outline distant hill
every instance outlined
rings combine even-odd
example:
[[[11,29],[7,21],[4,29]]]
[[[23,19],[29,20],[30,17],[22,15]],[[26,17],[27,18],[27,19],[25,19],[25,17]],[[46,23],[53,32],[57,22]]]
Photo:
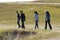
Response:
[[[36,0],[34,1],[29,1],[19,2],[21,1],[17,2],[3,2],[5,3],[12,4],[16,4],[14,3],[19,4],[34,4],[45,3],[60,3],[60,0]],[[0,3],[1,3],[1,2],[0,1]]]
[[[60,0],[37,0],[35,1],[41,2],[52,3],[60,3]]]

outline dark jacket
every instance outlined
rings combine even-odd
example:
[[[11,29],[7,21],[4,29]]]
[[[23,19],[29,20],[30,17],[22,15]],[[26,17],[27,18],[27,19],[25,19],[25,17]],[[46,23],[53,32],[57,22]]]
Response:
[[[48,11],[46,13],[46,21],[50,21],[50,15]]]
[[[25,14],[23,13],[21,13],[21,21],[25,21],[26,17],[25,19]]]
[[[20,14],[17,13],[17,17],[19,21],[20,18]]]

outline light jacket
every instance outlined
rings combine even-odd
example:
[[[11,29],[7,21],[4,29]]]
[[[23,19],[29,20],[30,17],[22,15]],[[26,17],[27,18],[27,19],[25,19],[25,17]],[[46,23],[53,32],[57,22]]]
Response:
[[[34,12],[34,17],[35,21],[38,21],[39,19],[38,15],[35,13]]]

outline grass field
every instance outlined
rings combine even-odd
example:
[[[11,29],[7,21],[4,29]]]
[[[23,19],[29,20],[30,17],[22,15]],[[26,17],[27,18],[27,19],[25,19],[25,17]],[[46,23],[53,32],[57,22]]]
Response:
[[[46,40],[44,39],[49,40],[51,40],[49,39],[54,40],[50,38],[53,38],[59,40],[60,38],[60,28],[59,30],[60,26],[56,26],[56,25],[60,25],[60,17],[59,19],[60,15],[60,5],[52,5],[51,3],[51,5],[37,4],[8,4],[0,3],[0,40]],[[39,14],[39,24],[42,25],[44,25],[39,27],[42,28],[40,27],[44,28],[44,26],[45,15],[44,11],[47,10],[50,12],[51,17],[51,21],[52,25],[55,25],[53,29],[54,30],[49,31],[51,30],[38,29],[40,30],[36,29],[38,30],[32,29],[34,28],[33,25],[34,27],[33,23],[34,25],[34,13],[35,9]],[[19,10],[23,10],[26,16],[26,20],[25,24],[29,26],[26,26],[26,29],[25,30],[21,29],[18,29],[17,26],[17,22],[16,24],[17,19],[16,14],[16,10],[21,11]],[[32,24],[33,26],[31,26]],[[55,28],[57,29],[54,29]],[[59,38],[56,38],[57,37]]]
[[[23,4],[0,4],[0,24],[16,24],[17,19],[16,14],[16,10],[21,11],[19,10],[23,10],[26,16],[26,24],[34,24],[34,11],[36,10],[39,14],[39,23],[42,24],[44,23],[45,17],[44,11],[47,10],[49,11],[51,16],[51,20],[52,24],[60,24],[59,21],[60,23],[60,18],[59,20],[60,14],[60,6],[58,5],[47,5],[35,4],[37,5],[33,4],[28,4],[30,5],[26,4],[25,5]]]
[[[12,27],[14,28],[8,27],[10,28],[4,28],[0,27],[0,40],[52,40],[56,39],[54,40],[59,40],[60,38],[60,29],[59,32],[55,30],[50,30],[52,31],[48,30],[42,30],[40,29],[41,30],[31,29],[33,30],[29,29],[28,31],[27,27],[24,31],[24,29],[19,29],[15,27],[16,28]],[[55,39],[51,39],[52,38],[53,38]]]

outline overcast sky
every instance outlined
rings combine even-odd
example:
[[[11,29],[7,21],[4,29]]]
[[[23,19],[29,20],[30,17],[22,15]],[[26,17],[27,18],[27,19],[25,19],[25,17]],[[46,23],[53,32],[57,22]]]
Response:
[[[29,1],[35,1],[33,0],[0,0],[0,2],[18,2]]]

